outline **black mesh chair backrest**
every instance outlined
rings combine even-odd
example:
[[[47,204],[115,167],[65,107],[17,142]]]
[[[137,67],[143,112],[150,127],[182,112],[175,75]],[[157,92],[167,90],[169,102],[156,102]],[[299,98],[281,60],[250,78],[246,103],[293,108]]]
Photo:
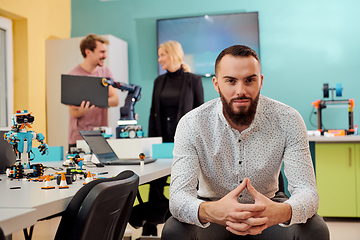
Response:
[[[5,236],[0,226],[0,240],[5,240]]]
[[[283,176],[281,171],[280,171],[278,180],[279,182],[278,181],[279,190],[277,191],[285,193],[285,189]]]
[[[78,191],[70,202],[67,208],[64,212],[54,240],[66,239],[109,240],[121,240],[131,213],[132,208],[137,192],[139,181],[139,177],[134,172],[127,170],[112,178],[95,180],[87,184]]]

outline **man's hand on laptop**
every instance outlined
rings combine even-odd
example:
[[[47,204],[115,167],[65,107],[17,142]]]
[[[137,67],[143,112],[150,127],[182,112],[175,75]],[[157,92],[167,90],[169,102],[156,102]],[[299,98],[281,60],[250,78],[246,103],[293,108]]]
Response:
[[[91,109],[95,108],[97,106],[93,105],[90,105],[90,101],[84,102],[86,101],[82,101],[81,105],[79,106],[69,105],[70,113],[74,118],[78,118],[81,117],[87,112]]]

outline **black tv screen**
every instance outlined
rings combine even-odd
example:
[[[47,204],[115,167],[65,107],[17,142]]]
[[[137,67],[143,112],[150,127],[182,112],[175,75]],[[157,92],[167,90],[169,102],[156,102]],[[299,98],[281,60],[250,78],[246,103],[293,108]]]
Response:
[[[230,46],[239,44],[248,46],[255,50],[260,57],[259,33],[258,12],[248,12],[244,13],[240,13],[217,15],[208,15],[195,17],[191,17],[167,19],[161,19],[157,20],[157,42],[158,46],[162,43],[171,40],[177,41],[182,45],[184,52],[184,62],[190,66],[192,72],[198,75],[209,77],[215,75],[214,65],[218,54],[224,49]],[[158,71],[159,75],[164,74],[167,70],[163,70],[160,64],[158,64]]]

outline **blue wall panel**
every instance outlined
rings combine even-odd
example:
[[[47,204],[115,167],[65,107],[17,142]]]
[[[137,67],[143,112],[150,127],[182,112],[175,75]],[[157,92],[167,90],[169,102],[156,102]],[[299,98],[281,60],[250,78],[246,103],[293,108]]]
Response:
[[[213,0],[184,0],[178,1],[166,0],[114,0],[110,1],[90,0],[72,0],[72,37],[84,36],[89,33],[104,34],[111,34],[128,42],[129,50],[129,79],[131,83],[143,86],[142,98],[135,107],[140,116],[140,123],[147,132],[153,82],[157,75],[156,23],[156,19],[240,12],[259,11],[261,63],[264,80],[262,94],[283,102],[297,109],[303,117],[308,129],[316,129],[316,115],[310,115],[312,108],[311,102],[322,98],[322,89],[323,83],[329,83],[330,87],[335,87],[335,83],[343,83],[343,99],[355,98],[354,120],[356,125],[360,123],[360,108],[356,107],[360,100],[357,91],[360,86],[357,76],[360,63],[358,56],[360,52],[360,33],[357,29],[360,22],[359,1],[342,0],[330,1],[320,0],[314,1],[306,0],[297,2],[282,0],[267,1],[263,0],[252,1],[230,0],[217,1]],[[326,128],[348,128],[347,108],[323,109],[323,122]],[[213,88],[211,78],[203,78],[206,101],[218,97],[218,93]]]

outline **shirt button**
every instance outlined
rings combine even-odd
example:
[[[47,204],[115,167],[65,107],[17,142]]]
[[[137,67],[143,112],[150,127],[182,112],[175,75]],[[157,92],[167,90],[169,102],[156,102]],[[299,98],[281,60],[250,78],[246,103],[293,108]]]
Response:
[[[170,121],[170,118],[168,116],[167,121]]]
[[[241,141],[239,138],[238,142],[240,143]]]
[[[239,164],[242,164],[242,162],[243,161],[239,160]]]

